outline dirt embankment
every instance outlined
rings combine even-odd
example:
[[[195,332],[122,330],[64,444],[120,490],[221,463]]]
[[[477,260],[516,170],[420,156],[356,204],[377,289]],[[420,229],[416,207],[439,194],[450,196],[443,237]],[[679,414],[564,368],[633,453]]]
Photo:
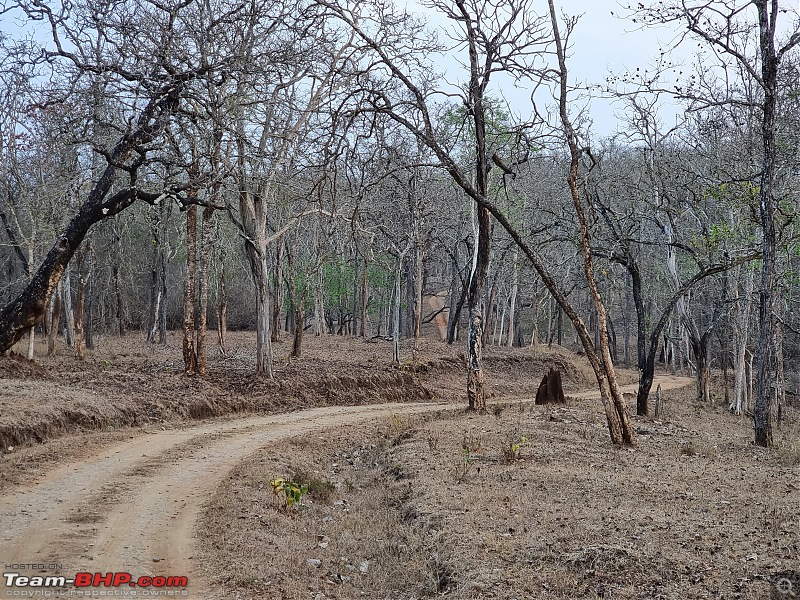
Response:
[[[115,431],[122,427],[183,422],[238,413],[279,413],[321,406],[351,406],[385,402],[462,401],[464,385],[464,360],[459,348],[423,339],[419,361],[392,366],[388,342],[369,343],[357,338],[328,337],[308,339],[302,359],[288,363],[282,353],[288,352],[288,343],[277,344],[276,374],[273,380],[253,376],[252,335],[237,333],[228,355],[210,358],[208,377],[188,377],[182,374],[180,347],[175,333],[167,346],[149,346],[137,339],[105,338],[89,359],[78,363],[65,349],[54,357],[43,357],[30,361],[18,355],[0,357],[0,446],[4,451],[82,431]],[[562,371],[566,388],[582,389],[591,385],[591,372],[584,360],[564,350],[489,348],[484,359],[490,396],[507,398],[532,397],[540,378],[552,366]]]

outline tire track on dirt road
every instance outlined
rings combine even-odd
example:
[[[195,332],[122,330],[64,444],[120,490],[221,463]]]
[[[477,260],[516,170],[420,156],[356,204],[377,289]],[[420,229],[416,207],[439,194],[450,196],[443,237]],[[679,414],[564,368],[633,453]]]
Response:
[[[129,572],[134,576],[188,576],[190,598],[214,598],[193,565],[195,542],[194,529],[205,503],[226,475],[241,461],[271,443],[327,428],[341,427],[395,415],[461,409],[461,405],[432,403],[394,404],[320,408],[286,414],[248,417],[172,431],[159,431],[108,447],[90,458],[58,468],[42,476],[36,484],[12,488],[0,501],[0,560],[5,564],[61,564],[60,574],[70,576],[77,572]],[[693,380],[673,377],[656,380],[665,389],[685,386]],[[596,394],[591,391],[569,395],[589,399]],[[37,575],[35,570],[17,570],[24,576]],[[636,385],[622,387],[626,393],[636,392]],[[43,575],[57,575],[56,569],[44,569]],[[6,590],[4,581],[0,581],[0,590]]]

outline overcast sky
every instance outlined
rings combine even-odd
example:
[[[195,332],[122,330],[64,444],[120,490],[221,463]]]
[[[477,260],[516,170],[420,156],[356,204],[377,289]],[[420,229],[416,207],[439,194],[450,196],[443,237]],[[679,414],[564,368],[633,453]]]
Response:
[[[568,61],[571,83],[604,84],[608,74],[620,74],[626,70],[645,69],[652,65],[661,48],[668,46],[675,36],[674,32],[664,28],[641,30],[636,24],[616,16],[624,12],[616,0],[562,0],[557,5],[558,11],[564,11],[571,15],[582,15],[572,38]],[[622,109],[606,99],[595,97],[587,108],[593,124],[592,131],[597,136],[609,136],[617,130],[618,120],[614,114]],[[529,92],[515,92],[506,88],[503,93],[523,119],[530,116]],[[416,0],[407,0],[405,4],[410,12],[424,12],[428,15],[428,24],[433,27],[439,19],[434,15],[420,8]],[[662,120],[674,125],[676,106],[667,106],[661,112]],[[442,65],[444,71],[460,70],[455,62],[452,66]],[[685,52],[681,61],[691,62],[691,55]],[[541,0],[541,10],[547,11],[547,3]],[[441,26],[449,23],[441,16]],[[403,5],[403,0],[398,0],[398,4]]]

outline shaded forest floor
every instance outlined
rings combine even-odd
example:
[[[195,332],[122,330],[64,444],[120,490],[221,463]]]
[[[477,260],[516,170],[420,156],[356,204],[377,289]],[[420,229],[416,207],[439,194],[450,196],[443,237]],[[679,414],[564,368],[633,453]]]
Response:
[[[77,364],[67,350],[30,362],[18,357],[0,357],[0,486],[16,491],[59,463],[76,461],[154,430],[186,430],[199,419],[232,420],[243,414],[277,413],[327,405],[358,405],[390,401],[446,403],[439,412],[414,415],[397,414],[366,423],[316,430],[268,444],[230,470],[207,501],[195,529],[199,541],[191,559],[215,598],[460,598],[671,598],[785,598],[772,585],[785,575],[796,580],[800,569],[800,446],[796,411],[789,411],[790,422],[777,432],[775,449],[754,448],[750,419],[731,416],[723,406],[696,404],[690,381],[665,378],[665,409],[659,419],[635,417],[640,449],[612,449],[588,364],[581,358],[563,349],[488,349],[485,365],[492,395],[489,415],[466,414],[462,409],[464,381],[462,348],[423,340],[420,359],[412,363],[410,344],[404,344],[401,368],[391,366],[391,344],[339,337],[307,338],[303,359],[287,365],[288,341],[277,344],[278,372],[275,382],[253,377],[253,334],[233,333],[227,356],[210,358],[208,378],[182,376],[178,335],[172,335],[167,346],[147,346],[137,337],[101,339],[88,360]],[[531,406],[537,383],[551,365],[562,369],[568,403],[553,407]],[[278,476],[310,485],[299,509],[284,507],[268,482]],[[623,371],[623,383],[635,382],[636,372]]]

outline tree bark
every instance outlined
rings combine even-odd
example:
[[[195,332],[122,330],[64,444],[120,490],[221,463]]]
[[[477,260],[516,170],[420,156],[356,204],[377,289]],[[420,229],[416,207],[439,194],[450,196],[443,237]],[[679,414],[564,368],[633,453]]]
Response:
[[[71,276],[72,275],[68,264],[63,277],[62,296],[62,304],[64,315],[64,336],[66,345],[71,348],[74,348],[75,340],[75,319],[72,301]]]
[[[750,325],[749,325],[753,294],[755,285],[753,272],[749,270],[744,295],[744,301],[740,298],[736,299],[734,320],[735,340],[734,380],[733,400],[729,409],[737,415],[742,414],[743,408],[746,404],[747,393],[746,380],[746,370],[747,366],[746,357]]]
[[[80,245],[92,226],[99,221],[117,214],[132,204],[139,194],[132,185],[108,198],[108,194],[116,181],[120,165],[126,163],[137,149],[150,142],[162,132],[172,113],[177,107],[182,84],[173,85],[170,89],[160,90],[149,102],[138,118],[137,128],[123,136],[109,154],[109,164],[51,249],[27,286],[15,299],[0,310],[0,354],[4,353],[12,346],[34,325],[41,320],[46,309],[46,304],[74,253]]]
[[[759,195],[759,210],[762,232],[762,271],[759,292],[759,334],[757,344],[757,366],[754,414],[755,445],[766,447],[772,445],[773,439],[770,408],[776,365],[775,347],[776,337],[775,300],[777,234],[775,222],[776,202],[773,189],[775,165],[775,115],[777,103],[779,57],[775,48],[775,30],[779,8],[777,0],[754,0],[759,16],[759,23],[762,87],[764,92],[762,122],[763,158]]]
[[[275,264],[274,283],[272,293],[272,309],[271,342],[278,342],[280,338],[280,332],[281,328],[280,321],[280,315],[282,302],[281,293],[282,283],[283,279],[282,274],[282,253],[283,245],[279,238],[275,243]]]
[[[570,167],[567,181],[578,221],[580,233],[580,241],[584,265],[584,273],[597,315],[599,330],[600,353],[599,357],[592,351],[594,347],[588,339],[583,339],[585,349],[595,372],[607,418],[612,441],[616,444],[636,445],[636,436],[629,418],[625,401],[617,381],[616,374],[610,353],[607,326],[607,313],[594,277],[589,231],[577,185],[580,152],[575,133],[567,111],[567,72],[565,51],[558,27],[558,21],[553,0],[548,0],[559,69],[559,112],[566,140],[570,150]],[[588,335],[584,328],[577,328],[579,335]]]
[[[513,263],[512,282],[508,320],[508,339],[507,346],[512,347],[515,345],[514,340],[516,333],[516,305],[519,283],[519,269],[518,250],[515,249],[513,256]],[[534,333],[537,326],[534,321]],[[503,343],[501,338],[500,343]]]
[[[197,242],[197,205],[190,205],[186,212],[187,271],[186,275],[184,294],[184,312],[182,349],[184,364],[184,374],[193,376],[197,371],[197,351],[195,345],[195,308],[196,286]],[[196,195],[196,189],[189,192]]]
[[[227,328],[227,296],[225,278],[224,263],[220,268],[218,287],[217,308],[217,329],[218,347],[222,357],[227,354],[226,346]]]
[[[365,255],[364,260],[361,282],[361,291],[360,295],[361,305],[361,319],[359,325],[359,335],[364,338],[366,334],[366,327],[368,303],[368,289],[367,285],[368,281],[368,261]]]
[[[48,314],[48,328],[47,355],[52,357],[55,353],[55,345],[59,330],[60,317],[61,313],[61,298],[60,281],[53,291],[50,298]]]
[[[200,255],[198,279],[198,321],[196,349],[197,362],[196,366],[198,375],[203,376],[207,375],[207,340],[208,318],[208,290],[209,262],[214,252],[212,229],[212,219],[215,209],[207,205],[203,210],[200,249]]]

